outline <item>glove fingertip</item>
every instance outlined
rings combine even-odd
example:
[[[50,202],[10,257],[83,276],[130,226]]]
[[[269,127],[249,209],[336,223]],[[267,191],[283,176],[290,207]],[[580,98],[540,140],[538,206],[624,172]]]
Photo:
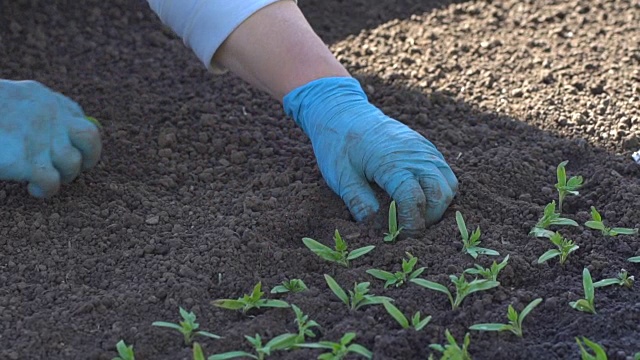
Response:
[[[32,183],[28,185],[28,192],[29,192],[31,196],[38,198],[46,198],[45,193],[42,188]]]
[[[370,187],[369,189],[360,189],[360,191],[355,191],[346,193],[342,197],[352,215],[356,221],[361,222],[377,213],[380,207],[379,203]]]

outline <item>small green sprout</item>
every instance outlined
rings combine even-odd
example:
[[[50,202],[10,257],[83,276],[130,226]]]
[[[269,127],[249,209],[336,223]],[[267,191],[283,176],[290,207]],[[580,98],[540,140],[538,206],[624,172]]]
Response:
[[[277,285],[270,291],[272,294],[283,293],[290,293],[288,292],[295,293],[302,292],[309,289],[308,288],[305,283],[300,279],[293,279],[289,280],[283,281],[281,285]]]
[[[463,252],[467,253],[475,259],[479,255],[484,255],[499,256],[498,252],[494,250],[483,248],[478,246],[481,242],[479,239],[481,234],[480,227],[477,227],[475,231],[470,235],[469,235],[464,219],[462,215],[459,211],[456,211],[456,219],[457,225],[461,235],[463,242]]]
[[[640,352],[638,352],[634,354],[634,358],[632,359],[636,360],[640,360]]]
[[[132,345],[128,345],[123,341],[125,340],[120,340],[116,345],[117,353],[118,351],[119,356],[112,359],[113,360],[135,360],[135,356],[134,352],[133,347]]]
[[[274,308],[288,308],[289,304],[283,300],[261,299],[264,294],[261,289],[262,284],[259,281],[255,286],[251,294],[246,294],[236,300],[230,299],[219,299],[212,302],[214,306],[232,310],[241,310],[245,313],[252,309],[257,308],[269,307]]]
[[[576,341],[580,349],[581,356],[581,360],[608,360],[607,356],[604,350],[600,345],[596,343],[591,341],[585,337],[583,337],[580,339],[576,337]],[[589,349],[590,349],[593,353],[592,355]]]
[[[215,339],[220,339],[221,337],[206,331],[195,331],[199,328],[199,324],[195,322],[197,316],[192,312],[188,312],[180,306],[179,310],[180,314],[183,319],[179,324],[161,321],[152,322],[152,326],[163,327],[172,329],[176,330],[182,334],[184,338],[184,343],[187,345],[191,345],[192,340],[193,336],[198,335],[207,337]]]
[[[455,339],[451,334],[447,328],[445,334],[448,344],[443,345],[437,344],[431,344],[428,346],[432,349],[442,353],[441,360],[472,360],[468,350],[470,343],[470,334],[466,333],[464,338],[462,347],[460,347]]]
[[[427,280],[426,279],[418,278],[409,281],[428,289],[444,293],[448,296],[453,310],[459,307],[465,297],[475,292],[487,290],[501,285],[498,281],[479,279],[475,279],[471,282],[467,282],[464,273],[459,277],[453,275],[449,275],[450,280],[454,285],[456,289],[456,295],[455,300],[447,287],[438,283]]]
[[[206,359],[203,351],[202,348],[199,343],[195,342],[193,344],[193,360],[204,360]]]
[[[388,220],[389,233],[385,233],[383,240],[386,242],[393,242],[397,237],[402,229],[402,227],[398,228],[397,217],[396,202],[392,201],[390,205],[389,211]]]
[[[309,319],[309,316],[304,314],[301,309],[296,306],[292,304],[291,306],[295,313],[296,317],[295,321],[298,327],[298,331],[296,343],[299,344],[304,342],[306,337],[314,338],[316,335],[311,328],[321,326],[315,321]]]
[[[628,259],[626,260],[633,263],[640,263],[640,256],[634,256],[636,257],[632,257]]]
[[[355,283],[353,291],[349,290],[349,295],[344,291],[330,275],[325,274],[324,276],[329,287],[338,298],[352,310],[357,310],[363,306],[378,304],[382,304],[385,301],[394,301],[390,297],[378,296],[369,293],[370,282]]]
[[[593,205],[591,208],[591,212],[592,220],[586,222],[584,225],[592,229],[601,231],[603,235],[607,236],[628,235],[633,235],[638,234],[639,229],[623,228],[618,227],[610,228],[605,226],[603,222],[600,214]]]
[[[320,257],[328,261],[337,263],[346,267],[349,267],[349,261],[353,260],[366,254],[373,250],[376,246],[367,246],[359,248],[349,252],[347,249],[347,245],[340,235],[336,228],[334,236],[335,245],[334,250],[325,245],[311,238],[303,238],[302,241],[310,250]]]
[[[254,349],[255,354],[250,353],[243,351],[234,351],[213,355],[208,357],[208,360],[224,360],[238,358],[249,358],[259,360],[263,360],[268,356],[270,356],[273,351],[280,350],[288,350],[292,349],[296,346],[297,334],[286,333],[275,337],[265,344],[263,345],[262,339],[258,333],[255,337],[245,336],[248,342],[250,342]]]
[[[560,258],[560,264],[564,264],[569,254],[577,250],[580,247],[571,240],[562,237],[560,233],[556,232],[549,237],[549,240],[558,248],[549,250],[540,256],[538,260],[538,264],[541,264],[557,256],[561,257]]]
[[[401,326],[404,329],[412,328],[418,331],[422,330],[430,321],[432,317],[428,316],[422,319],[420,311],[416,312],[412,317],[410,323],[408,318],[394,305],[388,301],[384,301],[383,304],[386,310]]]
[[[578,223],[571,219],[561,217],[560,214],[555,212],[555,208],[556,204],[554,200],[552,202],[546,205],[543,212],[543,215],[532,229],[529,234],[536,237],[550,237],[552,233],[551,231],[547,230],[550,226],[560,226],[564,225],[571,226],[579,226]]]
[[[558,208],[558,212],[562,214],[562,209],[564,198],[568,195],[579,195],[578,189],[582,186],[583,182],[583,178],[581,176],[577,176],[571,177],[567,182],[565,166],[569,161],[563,161],[558,165],[557,170],[557,179],[558,183],[555,184],[559,197]]]
[[[628,276],[628,272],[624,269],[620,269],[622,270],[618,273],[618,278],[611,278],[603,279],[592,284],[594,288],[596,288],[608,286],[613,285],[617,285],[622,286],[628,288],[632,288],[633,284],[635,280],[634,276]]]
[[[402,270],[393,273],[377,269],[370,269],[365,272],[385,282],[384,288],[394,285],[398,287],[404,284],[409,280],[416,278],[423,273],[426,267],[423,267],[413,270],[418,260],[418,259],[407,252],[408,259],[402,259]]]
[[[507,255],[502,262],[498,263],[494,260],[490,268],[484,268],[480,265],[476,264],[475,263],[474,268],[467,269],[463,271],[469,274],[478,275],[485,279],[490,280],[497,281],[497,278],[501,270],[505,268],[508,263],[509,255]]]
[[[356,338],[356,334],[352,332],[348,332],[343,335],[339,343],[326,341],[321,341],[317,343],[307,343],[298,345],[298,347],[302,347],[316,349],[326,349],[331,351],[319,355],[317,359],[322,360],[340,360],[345,358],[350,353],[354,353],[362,356],[368,359],[372,359],[373,355],[372,352],[367,349],[363,346],[355,343],[350,343]]]
[[[100,129],[102,128],[102,126],[100,122],[94,117],[89,116],[85,116],[85,119],[89,121],[95,125]]]
[[[505,331],[510,331],[518,337],[523,337],[522,325],[524,318],[537,306],[542,302],[542,298],[537,298],[529,303],[522,311],[520,314],[509,304],[507,316],[509,322],[508,324],[490,323],[485,323],[472,325],[469,329],[483,331],[496,331],[500,332]]]
[[[594,314],[596,313],[594,302],[595,296],[595,289],[593,285],[591,274],[587,268],[584,268],[583,273],[583,289],[584,287],[585,298],[576,301],[570,302],[570,306],[575,309],[580,311],[589,313]]]

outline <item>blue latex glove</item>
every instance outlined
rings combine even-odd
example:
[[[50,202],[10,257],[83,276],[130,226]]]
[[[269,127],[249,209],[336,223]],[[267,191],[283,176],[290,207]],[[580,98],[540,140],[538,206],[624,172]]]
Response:
[[[405,125],[385,115],[369,102],[358,81],[347,77],[335,77],[316,80],[295,89],[284,97],[284,109],[308,135],[312,143],[320,171],[331,189],[341,197],[358,222],[379,211],[379,204],[369,182],[375,182],[397,202],[399,223],[409,235],[414,235],[440,219],[456,193],[458,185],[457,178],[434,145],[422,136]]]
[[[97,163],[101,150],[99,130],[92,122],[88,121],[79,105],[61,94],[54,92],[38,82],[32,81],[13,81],[0,79],[0,180],[29,182],[28,189],[31,195],[41,198],[51,196],[58,191],[61,183],[68,183],[78,176],[81,170],[89,169]]]

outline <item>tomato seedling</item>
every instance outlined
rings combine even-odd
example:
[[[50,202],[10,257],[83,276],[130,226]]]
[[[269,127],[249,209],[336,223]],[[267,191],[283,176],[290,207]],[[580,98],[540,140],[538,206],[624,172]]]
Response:
[[[584,337],[580,340],[577,336],[576,341],[579,347],[581,355],[581,360],[608,360],[606,353],[602,347],[598,344]]]
[[[556,232],[549,237],[549,240],[558,248],[549,250],[540,256],[538,260],[538,264],[541,264],[555,257],[560,256],[560,264],[564,264],[569,254],[577,250],[579,246],[575,244],[572,240],[562,237],[560,233]]]
[[[564,225],[571,226],[579,226],[578,223],[571,219],[561,217],[560,214],[555,212],[556,203],[553,201],[546,205],[543,212],[543,216],[540,218],[536,224],[531,230],[529,234],[536,237],[550,237],[553,232],[552,232],[547,229],[551,226],[560,226]]]
[[[203,336],[215,339],[220,339],[221,337],[206,331],[197,331],[199,324],[195,322],[197,316],[192,312],[188,312],[181,307],[179,309],[180,314],[183,319],[179,324],[161,321],[152,322],[152,326],[163,327],[172,329],[176,330],[182,334],[184,338],[184,343],[187,345],[191,345],[192,339],[195,335]]]
[[[193,360],[206,360],[203,350],[199,343],[195,342],[193,344],[192,355],[193,353]]]
[[[314,338],[316,335],[311,328],[321,326],[315,321],[309,319],[309,316],[304,314],[300,308],[292,304],[291,306],[295,313],[296,317],[295,321],[298,327],[298,331],[296,343],[299,344],[304,342],[306,337]]]
[[[467,269],[463,272],[469,274],[478,275],[487,280],[497,281],[497,278],[500,272],[508,263],[509,255],[507,255],[502,262],[498,263],[495,260],[489,268],[484,268],[480,265],[476,264],[475,263],[474,268]]]
[[[271,294],[284,293],[290,293],[288,292],[295,293],[302,292],[309,289],[308,288],[305,283],[300,279],[292,279],[283,281],[281,285],[278,285],[271,289]]]
[[[407,252],[408,259],[402,259],[401,271],[393,273],[377,269],[370,269],[366,271],[369,274],[380,280],[384,280],[385,282],[384,288],[394,285],[398,287],[404,284],[409,280],[416,278],[426,269],[423,267],[413,270],[419,259]]]
[[[259,309],[264,307],[277,308],[288,308],[289,304],[283,300],[265,299],[261,299],[264,294],[261,289],[262,284],[259,281],[254,287],[251,294],[246,294],[236,300],[230,299],[219,299],[212,302],[214,306],[232,310],[242,310],[243,313],[247,313],[250,310],[255,308]]]
[[[132,345],[128,345],[123,341],[125,340],[120,340],[116,345],[117,353],[118,351],[119,356],[116,357],[111,360],[135,360],[135,356],[134,352],[133,347]]]
[[[85,119],[89,121],[94,124],[94,125],[100,129],[102,129],[102,126],[100,122],[94,117],[89,116],[85,116]]]
[[[564,200],[567,195],[572,195],[576,196],[579,195],[578,189],[582,186],[583,182],[583,178],[580,176],[574,176],[567,180],[565,167],[568,161],[563,161],[558,165],[557,170],[557,182],[555,186],[558,192],[559,199],[558,206],[558,212],[562,213],[563,204]]]
[[[397,238],[401,231],[402,227],[398,228],[397,217],[396,202],[392,201],[389,208],[388,223],[389,232],[385,234],[383,240],[386,242],[393,242]]]
[[[505,331],[509,331],[519,337],[523,337],[522,325],[524,318],[537,306],[542,302],[542,298],[537,298],[529,303],[522,311],[519,315],[510,303],[508,307],[507,317],[509,321],[509,324],[489,323],[483,323],[473,325],[468,329],[482,331],[496,331],[500,332]]]
[[[449,275],[450,281],[454,284],[456,291],[455,300],[452,294],[447,287],[441,284],[420,278],[409,280],[413,283],[431,290],[441,292],[447,295],[451,304],[453,310],[459,307],[465,297],[475,292],[487,290],[501,285],[498,281],[479,279],[475,279],[471,282],[467,282],[464,273],[459,277],[453,275]]]
[[[594,314],[596,313],[594,302],[595,296],[595,289],[593,285],[591,274],[587,268],[584,268],[583,273],[583,285],[585,296],[585,298],[570,302],[570,306],[575,309],[580,311],[589,313]]]
[[[634,256],[636,257],[632,257],[628,259],[626,260],[633,263],[640,263],[640,256]]]
[[[448,343],[443,345],[437,344],[431,344],[428,346],[432,349],[442,353],[441,360],[470,360],[472,359],[468,351],[470,344],[470,334],[466,332],[463,342],[462,346],[459,345],[448,329],[445,329],[445,336]],[[430,355],[429,359],[432,360],[434,356]]]
[[[394,301],[390,297],[378,296],[369,293],[370,282],[355,283],[353,291],[349,290],[347,294],[330,275],[325,274],[324,276],[329,287],[340,300],[352,310],[357,310],[363,306],[378,304],[382,304],[385,301]]]
[[[479,255],[484,255],[499,256],[498,252],[494,250],[483,248],[478,246],[481,242],[479,239],[481,234],[479,225],[476,229],[470,236],[464,220],[462,214],[458,211],[456,211],[456,220],[458,228],[462,238],[463,244],[463,251],[471,256],[475,259]]]
[[[310,250],[320,257],[328,261],[337,263],[346,267],[349,267],[349,262],[366,254],[373,250],[376,246],[367,246],[359,248],[349,252],[347,248],[347,243],[342,238],[337,229],[336,228],[334,236],[335,246],[333,249],[311,238],[303,238],[302,241]]]
[[[373,353],[363,346],[352,342],[355,338],[356,334],[352,332],[348,332],[343,335],[339,342],[321,341],[317,343],[309,343],[299,344],[298,347],[302,347],[314,349],[325,349],[331,351],[319,355],[317,359],[322,360],[340,360],[345,358],[350,353],[354,353],[362,356],[368,359],[372,359]]]
[[[608,286],[613,285],[617,285],[622,286],[628,288],[632,287],[635,280],[634,276],[629,276],[628,273],[625,269],[621,269],[619,273],[617,278],[611,278],[603,279],[592,284],[594,288],[596,288]]]
[[[245,336],[247,340],[254,348],[254,354],[243,351],[234,351],[213,355],[208,357],[208,360],[224,360],[238,358],[249,358],[259,360],[263,360],[267,357],[270,356],[273,351],[282,350],[289,350],[294,348],[296,344],[297,334],[286,333],[275,337],[265,344],[264,344],[259,334],[256,334],[255,337]]]
[[[591,212],[592,220],[586,222],[585,226],[595,230],[600,230],[602,234],[606,236],[629,235],[633,235],[638,234],[638,229],[616,227],[612,228],[606,227],[603,222],[601,215],[594,206],[591,206]]]
[[[404,329],[412,328],[418,331],[422,330],[430,321],[432,317],[428,316],[422,319],[420,311],[416,312],[412,317],[410,323],[408,318],[394,305],[388,301],[384,301],[383,304],[386,310],[400,325]]]

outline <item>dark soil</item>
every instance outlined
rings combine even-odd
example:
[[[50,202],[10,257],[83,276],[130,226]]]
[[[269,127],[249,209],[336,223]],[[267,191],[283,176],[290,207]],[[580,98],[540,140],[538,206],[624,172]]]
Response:
[[[357,331],[357,341],[373,351],[376,359],[426,359],[429,343],[442,343],[447,327],[460,341],[469,325],[480,322],[504,322],[509,303],[519,310],[537,296],[545,301],[526,318],[524,339],[506,334],[472,332],[471,354],[477,359],[578,359],[575,336],[585,336],[605,346],[610,359],[628,359],[640,349],[640,290],[611,287],[596,290],[597,316],[572,310],[567,303],[582,296],[581,270],[588,266],[595,280],[615,276],[622,267],[639,277],[640,267],[625,260],[640,253],[640,236],[607,238],[584,227],[562,230],[581,247],[562,267],[555,260],[540,266],[535,260],[550,247],[549,241],[526,236],[545,204],[555,198],[555,166],[568,159],[568,174],[586,177],[580,196],[567,199],[565,214],[583,224],[589,218],[589,206],[596,206],[610,225],[640,228],[640,167],[629,158],[640,142],[640,6],[636,1],[584,0],[517,0],[457,2],[413,0],[299,1],[311,22],[341,60],[365,86],[373,102],[438,145],[460,179],[460,192],[443,220],[418,237],[389,245],[382,243],[386,212],[368,223],[354,223],[342,201],[327,188],[318,171],[308,138],[283,113],[279,104],[230,75],[218,77],[209,74],[190,51],[163,26],[143,1],[23,1],[0,1],[0,78],[38,80],[78,101],[90,115],[103,121],[104,152],[101,163],[48,201],[29,198],[24,184],[0,183],[0,359],[111,359],[120,338],[133,345],[139,359],[188,359],[191,355],[177,334],[150,325],[156,320],[177,321],[179,305],[195,312],[202,327],[226,338],[201,341],[207,354],[249,348],[242,336],[260,333],[265,339],[295,329],[291,309],[263,310],[248,316],[212,307],[212,299],[241,296],[261,280],[267,290],[287,278],[302,277],[311,291],[285,297],[322,324],[321,340],[337,340],[345,331]],[[416,286],[387,289],[364,272],[369,268],[396,269],[407,250],[419,258],[426,278],[441,282],[475,263],[461,252],[454,214],[457,209],[464,214],[470,227],[481,226],[483,245],[510,255],[510,263],[500,276],[501,288],[469,296],[459,310],[451,311],[445,296]],[[329,291],[322,276],[330,273],[346,288],[356,281],[371,281],[373,293],[391,296],[406,313],[419,310],[434,317],[423,332],[404,331],[378,306],[351,313]],[[346,270],[317,259],[299,241],[305,235],[329,244],[336,227],[354,248],[374,243],[378,248]],[[318,352],[304,350],[274,355],[284,359],[311,359]],[[477,261],[486,266],[494,259],[484,256]],[[390,199],[380,194],[385,207]]]

